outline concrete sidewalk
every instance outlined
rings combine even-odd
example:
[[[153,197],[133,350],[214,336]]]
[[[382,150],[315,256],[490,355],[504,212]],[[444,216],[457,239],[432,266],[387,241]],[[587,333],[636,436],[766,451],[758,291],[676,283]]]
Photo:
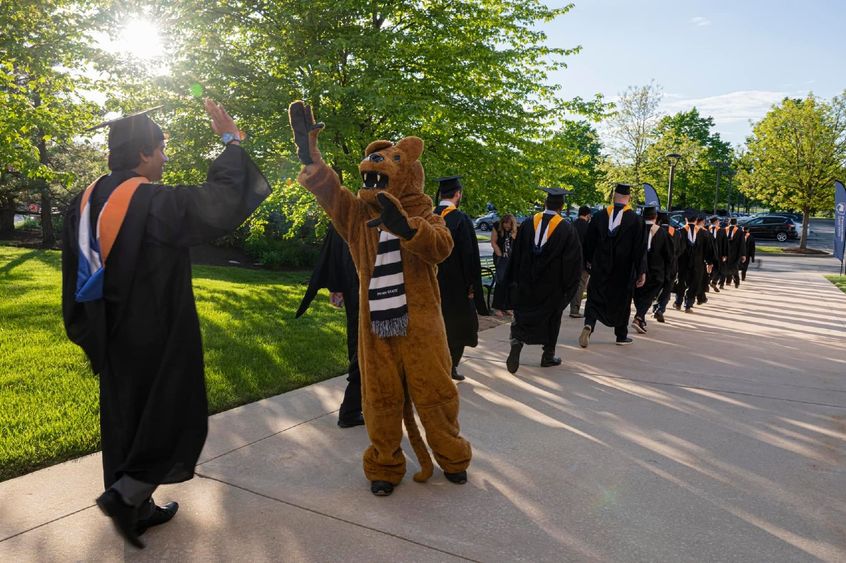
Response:
[[[413,460],[405,481],[389,499],[372,497],[359,458],[368,442],[364,428],[341,430],[334,424],[345,381],[339,378],[213,416],[197,480],[160,489],[157,500],[178,499],[182,508],[173,523],[146,533],[147,550],[126,547],[92,503],[101,490],[99,455],[93,455],[0,484],[0,561],[59,560],[417,561],[846,561],[846,297],[814,269],[835,270],[834,260],[762,257],[764,267],[740,288],[709,295],[712,301],[691,314],[670,311],[666,325],[649,322],[649,333],[629,347],[614,346],[612,329],[600,326],[585,351],[575,344],[581,323],[565,317],[560,338],[563,367],[540,369],[540,347],[526,347],[517,377],[506,372],[508,325],[482,332],[478,349],[469,350],[462,370],[469,378],[461,384],[463,433],[474,445],[474,458],[467,486],[448,484],[439,470],[428,484],[412,483]]]

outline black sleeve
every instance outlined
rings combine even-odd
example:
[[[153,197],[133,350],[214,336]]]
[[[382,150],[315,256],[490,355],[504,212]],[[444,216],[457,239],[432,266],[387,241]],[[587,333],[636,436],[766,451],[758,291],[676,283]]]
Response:
[[[638,227],[635,232],[639,234],[639,239],[634,247],[637,252],[639,252],[639,256],[635,256],[636,275],[636,279],[648,272],[647,249],[648,240],[647,235],[647,226],[639,216],[636,216]]]
[[[595,214],[591,221],[588,223],[584,239],[584,243],[582,249],[582,253],[583,265],[585,265],[592,262],[594,252],[598,238],[598,222]]]
[[[564,298],[563,303],[569,303],[577,291],[580,284],[583,262],[581,242],[574,228],[571,224],[562,222],[558,229],[565,228],[565,240],[561,258],[562,262],[562,278],[561,283],[564,290],[563,294]]]
[[[236,145],[229,145],[210,166],[205,183],[199,186],[162,186],[157,189],[151,203],[147,231],[150,236],[162,243],[178,246],[192,246],[213,240],[234,230],[243,223],[270,193],[270,187],[266,180],[241,147]]]
[[[485,300],[481,278],[481,268],[479,247],[473,224],[468,216],[462,215],[461,222],[458,229],[459,239],[455,241],[457,247],[461,249],[461,257],[463,276],[469,290],[472,286],[474,297],[474,303],[478,314],[483,315],[489,314]]]

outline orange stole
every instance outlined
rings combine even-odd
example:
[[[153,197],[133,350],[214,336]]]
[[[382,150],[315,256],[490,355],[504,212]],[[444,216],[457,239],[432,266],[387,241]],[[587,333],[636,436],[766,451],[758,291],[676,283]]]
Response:
[[[141,184],[150,183],[146,177],[135,177],[121,183],[112,193],[101,211],[97,226],[97,237],[100,248],[100,254],[104,265],[106,262],[117,237],[128,210],[129,205],[137,189]],[[99,179],[86,188],[80,201],[80,212],[82,213],[89,201],[94,188]]]

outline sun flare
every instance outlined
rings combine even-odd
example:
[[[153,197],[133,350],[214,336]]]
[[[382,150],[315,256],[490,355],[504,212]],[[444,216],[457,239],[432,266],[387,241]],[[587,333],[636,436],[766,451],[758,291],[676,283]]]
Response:
[[[135,19],[128,22],[122,27],[119,36],[113,41],[113,50],[118,53],[136,59],[147,61],[159,58],[164,54],[164,47],[159,28],[156,24],[145,19]]]

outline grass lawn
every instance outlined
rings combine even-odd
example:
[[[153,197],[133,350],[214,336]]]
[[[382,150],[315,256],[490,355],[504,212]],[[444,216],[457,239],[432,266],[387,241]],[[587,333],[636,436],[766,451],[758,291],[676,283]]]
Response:
[[[830,281],[843,292],[846,293],[846,276],[836,275],[826,275],[825,277]]]
[[[761,245],[756,245],[755,249],[757,253],[758,252],[770,254],[781,254],[785,251],[782,247]]]
[[[83,352],[65,337],[60,310],[60,253],[0,246],[0,481],[99,449],[98,379],[91,373]],[[221,267],[194,267],[194,288],[204,341],[208,395],[212,413],[297,388],[346,372],[345,314],[329,305],[327,296],[321,293],[305,316],[295,321],[293,315],[305,290],[308,274],[303,272],[284,273]]]

